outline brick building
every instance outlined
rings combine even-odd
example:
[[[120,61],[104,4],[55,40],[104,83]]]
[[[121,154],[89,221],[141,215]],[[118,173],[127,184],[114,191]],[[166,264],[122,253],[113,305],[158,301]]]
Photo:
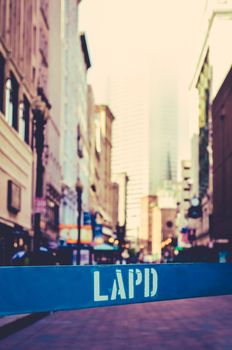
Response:
[[[211,237],[217,242],[232,243],[232,144],[231,140],[232,124],[232,92],[231,88],[232,84],[232,70],[231,68],[213,102],[212,110],[213,124],[213,207],[214,209],[211,222]]]

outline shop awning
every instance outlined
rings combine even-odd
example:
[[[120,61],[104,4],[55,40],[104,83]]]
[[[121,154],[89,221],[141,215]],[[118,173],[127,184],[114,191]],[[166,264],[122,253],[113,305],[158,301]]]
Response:
[[[118,250],[118,246],[114,246],[104,243],[102,244],[101,244],[94,246],[93,250],[94,249],[96,251],[116,251]]]

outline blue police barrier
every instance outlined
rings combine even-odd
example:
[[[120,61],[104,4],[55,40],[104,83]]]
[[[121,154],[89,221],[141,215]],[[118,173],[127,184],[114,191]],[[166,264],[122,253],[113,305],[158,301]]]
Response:
[[[104,306],[139,303],[166,300],[232,294],[232,264],[206,263],[194,263],[190,264],[172,264],[106,265],[84,266],[57,266],[17,267],[0,267],[0,315],[76,309]]]

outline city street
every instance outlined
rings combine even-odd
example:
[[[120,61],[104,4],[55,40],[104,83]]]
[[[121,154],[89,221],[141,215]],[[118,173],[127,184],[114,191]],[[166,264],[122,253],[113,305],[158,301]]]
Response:
[[[47,349],[92,350],[136,349],[140,350],[191,349],[230,350],[232,346],[231,328],[232,320],[232,296],[213,297],[161,302],[93,309],[89,309],[65,312],[58,312],[46,317],[30,326],[1,340],[0,345],[0,350],[43,350]]]

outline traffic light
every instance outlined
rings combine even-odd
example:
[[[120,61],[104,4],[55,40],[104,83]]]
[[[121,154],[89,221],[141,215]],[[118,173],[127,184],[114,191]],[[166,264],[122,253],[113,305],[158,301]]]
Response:
[[[172,245],[174,247],[176,247],[178,244],[178,238],[177,237],[173,237],[172,240],[171,246]]]
[[[202,217],[202,209],[200,201],[197,197],[193,197],[191,201],[191,205],[189,209],[188,210],[188,217],[191,218],[196,219]]]
[[[118,224],[117,229],[117,233],[116,231],[118,242],[119,240],[119,245],[122,245],[124,243],[125,233],[125,226],[119,226]]]
[[[201,205],[197,206],[191,206],[188,211],[188,217],[191,218],[195,219],[198,218],[202,217],[202,210]]]

